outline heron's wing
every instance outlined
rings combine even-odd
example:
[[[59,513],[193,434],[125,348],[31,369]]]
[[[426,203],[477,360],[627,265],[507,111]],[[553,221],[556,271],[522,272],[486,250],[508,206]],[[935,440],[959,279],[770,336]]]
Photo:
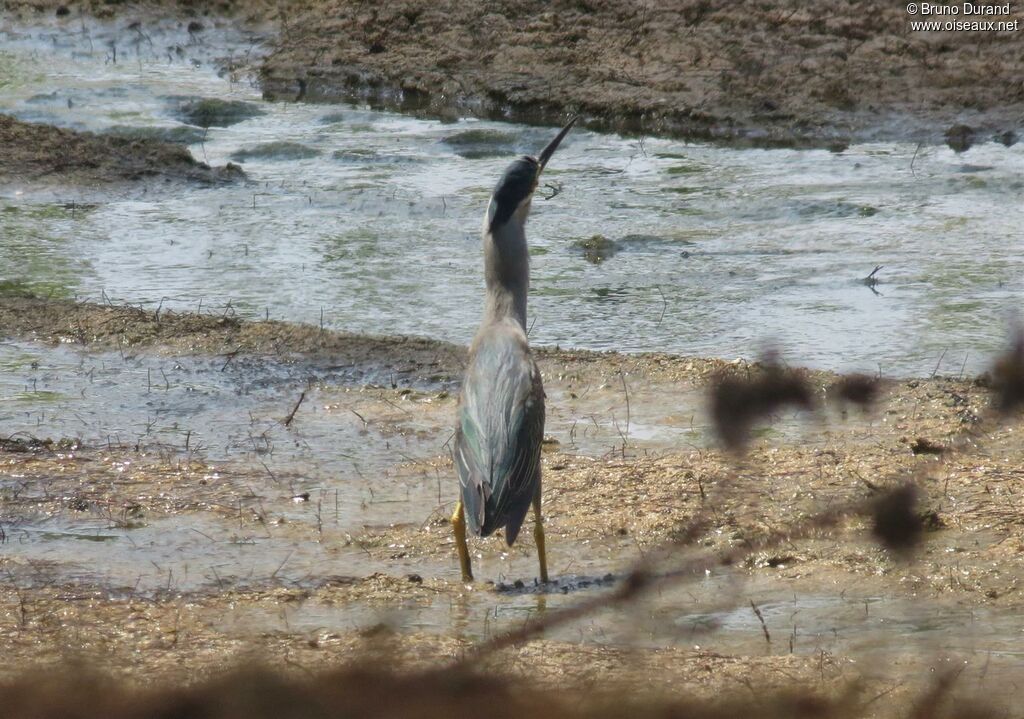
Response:
[[[460,480],[463,503],[468,524],[474,532],[486,536],[502,525],[506,527],[506,540],[510,545],[515,539],[540,480],[540,456],[544,419],[544,397],[540,375],[521,330],[509,331],[496,328],[477,339],[463,386],[453,455]]]

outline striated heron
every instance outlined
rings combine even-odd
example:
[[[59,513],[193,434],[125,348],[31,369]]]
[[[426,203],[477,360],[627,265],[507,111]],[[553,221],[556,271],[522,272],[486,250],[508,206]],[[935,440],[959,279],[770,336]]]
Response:
[[[535,521],[534,530],[542,583],[548,581],[541,503],[541,448],[545,418],[544,393],[540,372],[532,356],[526,333],[526,311],[529,282],[529,257],[524,229],[538,180],[552,154],[575,123],[574,117],[536,158],[525,155],[510,164],[493,191],[482,228],[486,287],[484,317],[471,346],[459,404],[453,458],[460,479],[461,497],[451,518],[464,581],[472,581],[471,563],[466,540],[467,529],[483,538],[504,526],[507,545],[512,546],[532,503]]]

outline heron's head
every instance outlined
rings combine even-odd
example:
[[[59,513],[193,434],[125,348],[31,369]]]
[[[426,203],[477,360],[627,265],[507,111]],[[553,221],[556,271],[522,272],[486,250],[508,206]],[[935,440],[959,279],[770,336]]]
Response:
[[[556,137],[544,148],[538,157],[522,156],[511,163],[506,169],[496,186],[488,209],[487,228],[492,233],[500,227],[513,221],[525,224],[533,194],[538,185],[541,174],[550,158],[578,118],[574,116],[562,129]]]

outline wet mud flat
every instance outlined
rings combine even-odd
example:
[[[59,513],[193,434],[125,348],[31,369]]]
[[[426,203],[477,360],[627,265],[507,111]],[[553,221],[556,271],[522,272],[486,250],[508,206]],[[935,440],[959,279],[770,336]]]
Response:
[[[1019,32],[913,32],[905,6],[873,2],[821,8],[796,2],[765,4],[696,2],[664,7],[599,0],[580,2],[503,4],[500,8],[459,0],[436,3],[408,0],[377,7],[335,1],[268,3],[153,2],[139,5],[10,1],[4,4],[12,16],[28,22],[47,20],[70,29],[84,17],[125,22],[128,37],[155,18],[177,17],[201,34],[207,24],[227,16],[274,32],[268,54],[258,64],[259,83],[268,100],[369,103],[375,107],[452,120],[468,116],[540,124],[560,124],[567,112],[582,113],[581,125],[597,130],[771,146],[841,147],[847,143],[885,140],[947,142],[961,150],[979,141],[1016,142],[1024,98],[1020,89],[1022,37]]]
[[[103,187],[107,192],[116,185],[132,186],[136,189],[147,184],[190,183],[207,186],[242,181],[246,176],[239,166],[230,164],[216,169],[196,160],[186,147],[154,139],[114,137],[25,122],[0,114],[0,144],[4,149],[0,156],[0,186],[26,191],[58,185],[69,186]]]
[[[974,435],[991,401],[985,382],[943,377],[887,381],[870,412],[832,407],[806,417],[783,411],[759,428],[742,459],[719,450],[705,406],[708,382],[722,371],[744,378],[764,371],[756,365],[670,356],[539,350],[550,405],[544,459],[546,528],[554,582],[538,586],[530,532],[509,550],[499,536],[471,543],[480,582],[462,585],[447,523],[456,489],[447,453],[463,357],[462,348],[421,339],[350,336],[311,326],[53,300],[8,293],[0,302],[4,378],[0,406],[1,639],[10,677],[75,660],[133,682],[197,680],[216,670],[254,661],[297,675],[390,651],[408,674],[455,661],[499,641],[479,659],[494,671],[544,687],[631,685],[638,696],[731,697],[790,690],[843,701],[856,686],[864,715],[896,715],[948,670],[958,673],[953,694],[997,699],[1022,650],[1013,628],[1019,615],[1021,443],[1012,422]],[[924,539],[915,553],[896,557],[873,540],[870,513],[857,509],[826,523],[816,519],[833,507],[863,507],[910,476],[917,480]],[[663,551],[667,582],[634,600],[599,606],[630,586],[636,564]],[[531,640],[503,648],[499,639],[586,601],[596,608]],[[839,378],[826,372],[799,372],[823,399]]]
[[[904,6],[882,3],[857,3],[825,8],[790,2],[766,4],[697,2],[661,6],[605,1],[513,4],[496,8],[456,0],[439,4],[412,0],[376,9],[329,1],[296,11],[261,70],[261,84],[268,95],[282,99],[357,99],[440,117],[470,115],[554,124],[567,112],[581,112],[587,127],[621,132],[785,145],[823,145],[869,139],[940,141],[957,124],[976,142],[1018,131],[1023,96],[1018,88],[1008,95],[1004,87],[1020,74],[1021,33],[959,33],[913,32]]]

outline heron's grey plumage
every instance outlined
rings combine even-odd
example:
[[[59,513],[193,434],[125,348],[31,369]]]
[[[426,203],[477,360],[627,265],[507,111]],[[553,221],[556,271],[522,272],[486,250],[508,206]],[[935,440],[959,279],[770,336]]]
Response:
[[[461,393],[452,457],[460,480],[461,501],[453,518],[465,579],[471,579],[470,562],[465,543],[465,526],[476,535],[487,536],[503,526],[507,544],[514,542],[532,502],[536,510],[538,526],[536,533],[543,582],[547,580],[540,515],[541,457],[545,411],[542,378],[531,353],[526,334],[527,295],[529,287],[529,257],[524,228],[541,170],[576,120],[571,121],[542,152],[539,159],[523,156],[510,164],[496,186],[484,221],[483,234],[486,294],[483,320],[470,348],[469,362]]]
[[[471,348],[471,362],[463,385],[454,453],[468,526],[473,533],[486,537],[498,528],[504,526],[506,543],[512,545],[539,486],[541,477],[541,447],[544,423],[544,396],[540,373],[531,356],[524,331],[516,319],[507,318],[485,325]]]
[[[543,388],[540,375],[530,351],[525,331],[527,294],[529,286],[529,259],[524,226],[539,167],[531,157],[514,160],[497,185],[486,217],[483,236],[486,290],[484,318],[472,344],[459,407],[454,453],[469,530],[484,537],[503,526],[507,543],[513,543],[540,484],[540,452],[544,420]]]

